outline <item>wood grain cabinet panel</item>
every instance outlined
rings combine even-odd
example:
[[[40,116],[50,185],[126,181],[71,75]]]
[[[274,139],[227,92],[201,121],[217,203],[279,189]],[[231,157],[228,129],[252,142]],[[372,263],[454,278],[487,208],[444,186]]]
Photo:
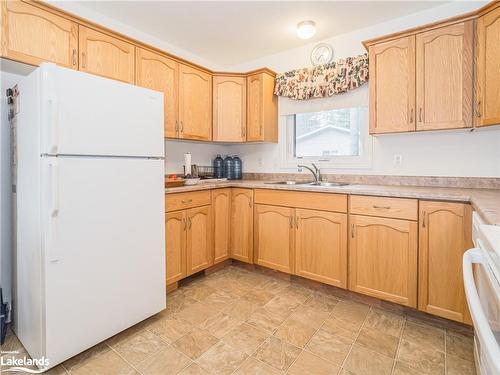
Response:
[[[213,76],[213,141],[226,142],[246,142],[246,78],[239,76]]]
[[[418,220],[418,200],[414,199],[382,197],[350,195],[349,200],[349,213],[370,216],[375,216],[411,220]]]
[[[233,188],[231,194],[231,233],[230,237],[231,251],[231,258],[248,263],[253,263],[253,234],[254,230],[253,225],[253,190],[249,189]]]
[[[296,209],[295,224],[296,228],[295,237],[295,274],[304,277],[328,284],[343,288],[347,288],[347,215],[338,213],[301,209]]]
[[[230,252],[231,207],[231,188],[226,188],[224,189],[217,189],[212,191],[213,228],[214,238],[214,264],[220,262],[229,258]]]
[[[121,81],[134,84],[135,82],[135,71],[134,67],[135,59],[135,46],[122,40],[81,25],[79,27],[79,47],[80,51],[79,66],[79,70]]]
[[[349,289],[357,292],[411,307],[417,307],[417,222],[410,221],[353,215],[350,215],[349,273]]]
[[[180,280],[187,276],[186,269],[186,231],[187,227],[186,220],[186,211],[176,211],[178,212],[167,213],[165,220],[166,244],[166,286]]]
[[[462,267],[462,258],[465,251],[472,247],[471,234],[471,212],[470,205],[459,203],[420,201],[419,261],[419,309],[432,314],[461,322],[469,322],[469,318],[463,284]]]
[[[477,126],[484,126],[500,124],[500,6],[483,15],[477,19],[477,53],[476,96],[476,106]]]
[[[178,137],[178,76],[179,64],[175,61],[157,53],[140,48],[136,48],[136,85],[163,92],[164,96],[164,133],[165,137],[174,138]]]
[[[264,72],[262,73],[254,74],[247,77],[247,141],[252,142],[278,142],[278,122],[277,97],[274,93],[274,87],[275,77],[268,73]]]
[[[33,65],[38,65],[43,62],[47,61],[78,70],[78,24],[57,15],[21,1],[2,1],[0,5],[1,19],[1,53],[3,57]]]
[[[370,116],[370,133],[374,134],[415,131],[415,35],[406,37],[370,46],[369,51],[370,90],[369,94]]]
[[[187,276],[205,269],[213,264],[212,222],[211,213],[211,206],[204,206],[186,210],[187,230],[186,248],[187,266]]]
[[[254,210],[254,241],[255,263],[272,269],[291,274],[294,270],[294,208],[263,205],[257,204]]]
[[[186,139],[203,140],[210,141],[212,138],[212,78],[210,74],[198,69],[193,68],[186,65],[180,64],[179,71],[179,137]]]
[[[417,130],[428,130],[461,128],[472,127],[473,62],[473,21],[468,21],[417,34],[416,39],[416,76]]]

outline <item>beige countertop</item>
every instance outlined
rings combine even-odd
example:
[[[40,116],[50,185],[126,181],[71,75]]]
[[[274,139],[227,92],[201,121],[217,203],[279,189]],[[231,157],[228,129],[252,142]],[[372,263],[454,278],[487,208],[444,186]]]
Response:
[[[366,195],[434,200],[466,202],[470,202],[475,210],[478,212],[485,222],[489,224],[500,225],[500,190],[480,189],[472,189],[441,187],[408,186],[376,185],[357,185],[357,184],[342,186],[324,187],[301,185],[283,185],[272,183],[272,181],[254,180],[234,180],[230,181],[204,182],[196,185],[171,188],[164,189],[167,194],[194,191],[216,189],[214,188],[235,187],[257,189],[267,189],[300,191],[345,194]]]

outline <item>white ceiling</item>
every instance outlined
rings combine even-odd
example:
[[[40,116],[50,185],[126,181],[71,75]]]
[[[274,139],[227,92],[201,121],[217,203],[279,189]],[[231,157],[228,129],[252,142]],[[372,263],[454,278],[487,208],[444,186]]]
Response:
[[[80,5],[126,24],[222,66],[232,66],[330,37],[424,10],[445,3],[444,1],[304,1],[300,2],[282,1],[267,2],[261,1],[78,1]],[[315,20],[317,27],[317,33],[313,38],[305,41],[298,38],[295,33],[296,24],[302,20]]]

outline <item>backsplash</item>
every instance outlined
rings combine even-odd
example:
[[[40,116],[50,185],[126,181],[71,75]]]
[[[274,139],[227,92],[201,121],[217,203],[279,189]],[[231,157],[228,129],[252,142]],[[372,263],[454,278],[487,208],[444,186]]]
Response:
[[[478,177],[451,177],[429,176],[417,176],[373,175],[335,174],[322,174],[323,181],[338,182],[345,182],[351,184],[378,185],[420,186],[439,187],[471,188],[494,189],[500,189],[500,178]],[[275,181],[296,180],[312,180],[312,175],[303,173],[244,173],[242,178],[252,180],[271,180]]]

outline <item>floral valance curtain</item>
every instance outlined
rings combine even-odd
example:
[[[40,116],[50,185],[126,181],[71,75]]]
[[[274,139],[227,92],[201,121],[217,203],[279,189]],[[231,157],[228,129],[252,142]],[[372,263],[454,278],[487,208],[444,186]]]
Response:
[[[298,100],[304,100],[314,98],[322,98],[344,93],[350,90],[360,87],[368,81],[368,55],[365,54],[310,68],[298,69],[283,73],[277,76],[275,87],[275,94],[279,96],[283,96]]]

